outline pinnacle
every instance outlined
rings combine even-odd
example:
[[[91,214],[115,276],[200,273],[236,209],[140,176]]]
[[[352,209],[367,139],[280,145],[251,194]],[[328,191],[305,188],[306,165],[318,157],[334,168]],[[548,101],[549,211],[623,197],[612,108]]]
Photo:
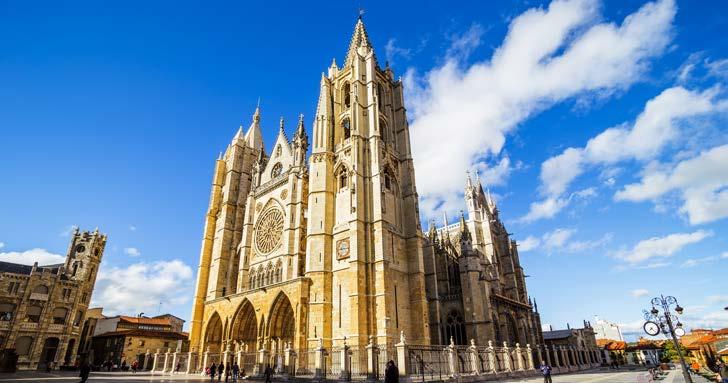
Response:
[[[351,65],[352,61],[356,57],[357,53],[357,49],[362,46],[372,47],[372,46],[365,28],[362,17],[359,17],[355,26],[353,35],[349,45],[345,62],[345,66]],[[375,60],[376,62],[376,55]]]

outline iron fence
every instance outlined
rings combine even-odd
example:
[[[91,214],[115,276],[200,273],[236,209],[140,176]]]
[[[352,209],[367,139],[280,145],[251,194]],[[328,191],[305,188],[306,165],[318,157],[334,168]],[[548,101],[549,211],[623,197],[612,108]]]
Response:
[[[447,350],[442,346],[409,346],[407,361],[411,371],[411,375],[416,376],[420,381],[441,380],[448,378],[450,375]]]

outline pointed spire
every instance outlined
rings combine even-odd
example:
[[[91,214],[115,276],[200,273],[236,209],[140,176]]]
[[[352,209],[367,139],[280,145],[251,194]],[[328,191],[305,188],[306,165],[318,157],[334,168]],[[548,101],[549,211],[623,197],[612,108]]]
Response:
[[[284,131],[284,119],[282,115],[280,118],[280,122],[279,124],[280,128],[280,132],[283,133]]]
[[[252,122],[248,130],[245,134],[245,139],[248,146],[255,149],[263,149],[263,143],[262,134],[260,126],[260,99],[259,99],[254,113],[252,117]]]
[[[299,114],[299,118],[296,132],[296,136],[302,136],[304,133],[305,135],[304,120],[304,116],[303,114]]]
[[[468,189],[472,188],[472,182],[469,170],[466,170],[466,186]]]
[[[349,66],[356,57],[358,48],[363,46],[364,47],[370,47],[372,46],[365,28],[362,17],[360,15],[355,26],[351,41],[350,42],[346,57],[345,66]],[[376,62],[376,56],[375,59]]]
[[[538,313],[538,307],[536,299],[534,298],[533,302],[534,308],[536,313]]]

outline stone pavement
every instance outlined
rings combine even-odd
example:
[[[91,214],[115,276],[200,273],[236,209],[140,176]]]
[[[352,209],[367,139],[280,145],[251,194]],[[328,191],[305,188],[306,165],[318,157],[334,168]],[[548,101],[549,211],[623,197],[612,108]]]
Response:
[[[553,376],[553,383],[648,383],[647,374],[643,371],[592,370],[586,372]],[[198,375],[152,375],[148,373],[140,373],[136,374],[113,372],[93,372],[88,382],[95,383],[116,383],[120,382],[139,383],[160,382],[183,383],[198,383],[209,382],[209,378]],[[80,380],[75,372],[64,372],[44,373],[31,371],[11,374],[0,374],[0,382],[35,383],[57,383],[76,382]],[[664,383],[685,383],[680,370],[671,370],[665,379],[657,381]],[[538,383],[543,382],[543,378],[535,377],[526,379],[502,381],[506,383]],[[693,383],[708,383],[708,381],[698,376],[693,375]]]

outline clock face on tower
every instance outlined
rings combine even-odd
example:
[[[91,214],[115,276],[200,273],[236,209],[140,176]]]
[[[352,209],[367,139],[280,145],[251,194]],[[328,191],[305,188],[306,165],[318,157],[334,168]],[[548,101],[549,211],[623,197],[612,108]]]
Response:
[[[350,249],[349,239],[345,239],[337,242],[337,258],[340,259],[349,257]]]

